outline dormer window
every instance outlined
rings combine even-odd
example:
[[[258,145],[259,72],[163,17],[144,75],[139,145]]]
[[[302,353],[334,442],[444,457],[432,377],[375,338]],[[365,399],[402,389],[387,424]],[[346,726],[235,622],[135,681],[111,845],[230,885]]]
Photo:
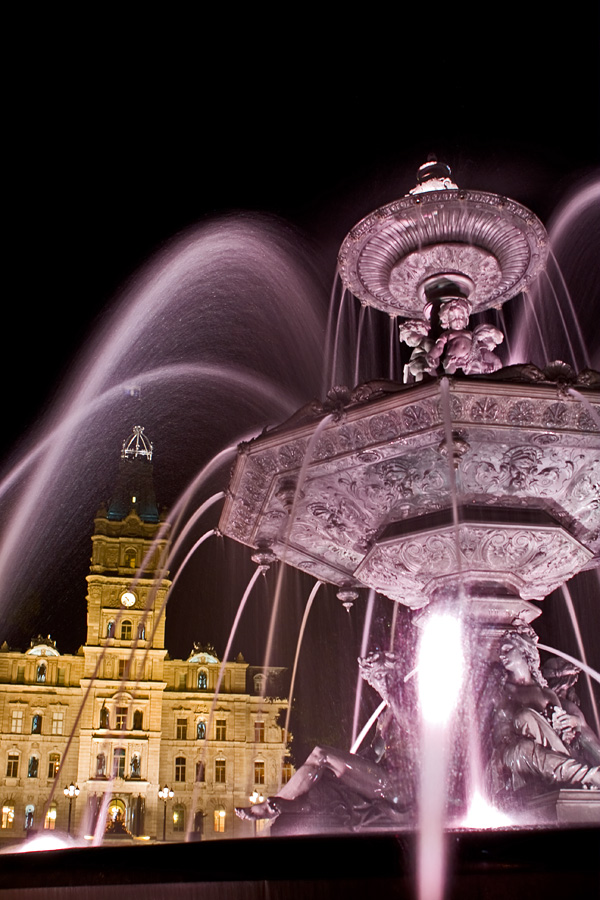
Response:
[[[198,671],[198,677],[197,681],[198,685],[198,689],[203,690],[207,690],[208,682],[208,675],[207,671],[202,669]]]
[[[45,663],[41,663],[37,665],[36,676],[36,681],[39,683],[46,683],[47,668]]]

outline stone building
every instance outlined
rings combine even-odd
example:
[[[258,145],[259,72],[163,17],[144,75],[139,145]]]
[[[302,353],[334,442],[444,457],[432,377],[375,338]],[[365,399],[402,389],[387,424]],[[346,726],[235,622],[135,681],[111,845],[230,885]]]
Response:
[[[221,663],[212,648],[194,644],[188,660],[170,659],[165,646],[165,608],[171,583],[166,568],[170,526],[158,513],[152,475],[152,446],[139,426],[123,445],[115,493],[107,507],[100,509],[95,519],[88,584],[86,642],[76,655],[61,654],[50,637],[34,639],[25,653],[0,646],[0,843],[21,839],[33,831],[59,829],[82,835],[107,834],[173,840],[242,836],[252,833],[254,825],[236,818],[233,807],[247,804],[251,793],[273,794],[291,772],[281,723],[288,701],[279,698],[282,670],[250,667],[241,656],[225,664],[216,695]],[[73,782],[80,794],[70,802],[63,789]],[[157,792],[166,785],[174,794],[163,801]]]

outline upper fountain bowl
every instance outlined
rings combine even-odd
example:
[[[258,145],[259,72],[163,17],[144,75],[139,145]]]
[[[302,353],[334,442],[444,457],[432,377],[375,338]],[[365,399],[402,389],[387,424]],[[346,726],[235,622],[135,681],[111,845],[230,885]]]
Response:
[[[345,286],[364,303],[392,315],[416,319],[428,319],[428,303],[442,290],[446,296],[468,297],[473,313],[499,306],[528,287],[545,267],[548,250],[548,238],[543,225],[533,213],[513,200],[492,193],[460,190],[448,177],[440,177],[437,163],[435,173],[427,163],[420,171],[419,184],[404,197],[378,209],[359,222],[345,238],[338,256],[339,272]]]

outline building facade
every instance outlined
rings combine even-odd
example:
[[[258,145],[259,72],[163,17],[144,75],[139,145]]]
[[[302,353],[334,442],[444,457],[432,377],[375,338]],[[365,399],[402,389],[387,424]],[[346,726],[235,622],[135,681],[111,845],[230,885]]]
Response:
[[[242,656],[222,666],[213,649],[195,643],[187,660],[170,659],[165,646],[165,610],[171,584],[166,567],[169,544],[169,524],[157,511],[152,475],[152,447],[139,426],[123,445],[116,488],[110,504],[100,509],[95,519],[88,584],[86,642],[76,655],[61,654],[50,637],[34,639],[25,653],[0,646],[0,842],[17,841],[35,831],[59,829],[73,834],[175,840],[244,836],[253,833],[255,824],[237,819],[233,807],[247,805],[251,794],[273,795],[291,773],[282,723],[288,701],[279,698],[282,670],[250,667]],[[73,800],[63,793],[71,783],[80,790]],[[163,801],[158,792],[166,786],[170,790]]]

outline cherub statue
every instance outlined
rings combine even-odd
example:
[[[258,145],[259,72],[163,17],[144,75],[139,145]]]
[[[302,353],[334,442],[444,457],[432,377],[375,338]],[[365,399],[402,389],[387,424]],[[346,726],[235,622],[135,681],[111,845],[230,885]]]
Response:
[[[494,326],[483,324],[478,326],[472,331],[467,328],[472,307],[468,300],[458,297],[445,301],[440,308],[439,320],[444,330],[428,354],[429,363],[435,368],[444,353],[443,368],[446,373],[453,374],[460,368],[467,374],[486,374],[501,368],[501,360],[492,352],[493,348],[503,341],[503,334]]]
[[[424,374],[435,375],[437,367],[437,359],[435,363],[430,357],[430,353],[434,347],[435,343],[432,339],[428,337],[430,327],[428,322],[420,319],[407,319],[399,325],[399,335],[400,341],[405,343],[410,347],[414,348],[409,361],[404,367],[404,381],[407,382],[409,373],[418,382],[422,380]]]

